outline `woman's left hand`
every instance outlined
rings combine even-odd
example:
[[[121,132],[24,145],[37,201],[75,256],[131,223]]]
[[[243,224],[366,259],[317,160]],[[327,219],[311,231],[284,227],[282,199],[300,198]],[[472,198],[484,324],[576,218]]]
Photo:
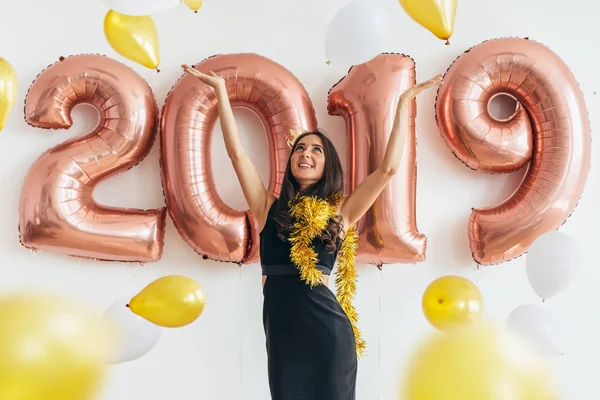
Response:
[[[411,87],[404,92],[400,97],[400,103],[408,102],[415,98],[418,94],[427,89],[433,87],[438,86],[442,83],[443,75],[444,74],[440,74],[429,80],[424,81]]]

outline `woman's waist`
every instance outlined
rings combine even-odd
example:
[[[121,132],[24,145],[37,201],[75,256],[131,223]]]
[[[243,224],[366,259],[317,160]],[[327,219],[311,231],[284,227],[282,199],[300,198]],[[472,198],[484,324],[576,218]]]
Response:
[[[270,276],[285,275],[299,275],[299,271],[297,266],[293,264],[290,263],[286,264],[281,264],[261,265],[262,275]],[[318,263],[315,267],[325,275],[330,275],[332,268]]]

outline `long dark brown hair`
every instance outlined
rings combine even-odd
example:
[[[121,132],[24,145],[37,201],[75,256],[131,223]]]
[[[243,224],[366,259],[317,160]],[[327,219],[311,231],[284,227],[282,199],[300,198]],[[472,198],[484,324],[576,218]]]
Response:
[[[277,225],[278,236],[283,240],[287,239],[293,228],[293,220],[289,213],[288,203],[295,198],[297,194],[304,196],[312,196],[322,199],[331,199],[334,195],[343,193],[344,185],[344,175],[341,163],[336,150],[333,144],[324,134],[318,131],[304,133],[297,138],[292,148],[287,164],[280,195],[274,214],[274,219]],[[300,193],[300,185],[294,177],[291,170],[291,159],[301,139],[311,135],[318,136],[322,141],[325,160],[323,175],[319,181],[308,187]],[[329,223],[328,227],[318,237],[323,240],[327,248],[330,252],[334,252],[336,248],[340,233],[343,229],[340,216],[335,216]]]

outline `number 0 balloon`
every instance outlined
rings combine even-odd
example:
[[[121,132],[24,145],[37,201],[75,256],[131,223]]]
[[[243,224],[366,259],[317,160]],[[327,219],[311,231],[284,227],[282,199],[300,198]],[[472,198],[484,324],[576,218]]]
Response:
[[[214,90],[186,73],[176,84],[171,91],[163,108],[161,139],[161,152],[163,171],[163,182],[168,207],[176,227],[184,239],[198,253],[215,260],[242,263],[258,262],[258,249],[259,237],[255,219],[249,211],[237,211],[226,205],[218,195],[213,179],[211,155],[212,132],[218,117],[218,106]],[[316,124],[315,112],[307,92],[298,79],[284,67],[264,57],[254,54],[231,54],[212,56],[194,67],[205,73],[213,71],[225,79],[229,97],[233,107],[243,107],[252,111],[260,118],[266,128],[269,147],[270,168],[269,191],[278,195],[289,155],[289,148],[286,141],[291,130],[315,130]]]

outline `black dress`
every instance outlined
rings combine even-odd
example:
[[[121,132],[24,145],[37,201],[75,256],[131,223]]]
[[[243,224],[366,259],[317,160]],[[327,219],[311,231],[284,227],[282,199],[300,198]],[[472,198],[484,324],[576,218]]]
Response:
[[[272,400],[355,400],[357,361],[355,338],[350,321],[332,291],[326,285],[318,285],[311,289],[306,283],[300,280],[297,268],[290,260],[290,243],[278,238],[276,224],[273,218],[276,201],[269,212],[265,227],[260,235],[260,251],[263,274],[267,276],[264,288],[263,321],[266,338],[269,383]],[[330,254],[319,239],[314,239],[313,244],[319,258],[318,268],[328,276],[334,265],[337,253]]]

